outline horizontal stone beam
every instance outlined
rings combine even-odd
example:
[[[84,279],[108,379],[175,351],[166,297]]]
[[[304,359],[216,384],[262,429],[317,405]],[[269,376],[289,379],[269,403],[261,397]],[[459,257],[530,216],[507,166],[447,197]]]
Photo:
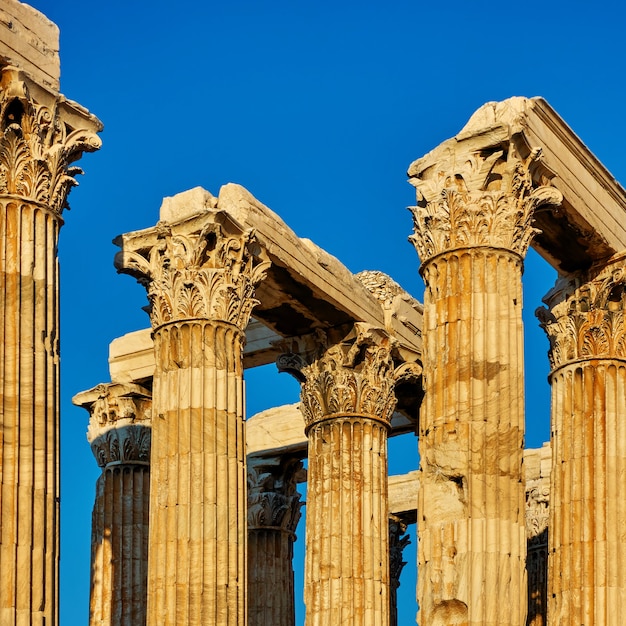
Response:
[[[3,0],[0,7],[0,66],[12,65],[21,69],[35,82],[55,92],[59,92],[60,65],[59,52],[59,28],[41,13],[30,6],[16,0]]]
[[[303,338],[323,330],[331,341],[341,340],[355,322],[362,322],[387,330],[394,339],[399,359],[410,362],[418,360],[421,355],[422,306],[390,279],[379,273],[372,273],[362,281],[336,259],[308,240],[299,238],[278,216],[239,185],[228,184],[222,187],[217,198],[200,187],[163,199],[159,220],[172,226],[185,222],[191,228],[200,227],[211,213],[215,219],[232,221],[244,229],[253,229],[259,243],[271,261],[266,277],[256,288],[255,297],[259,301],[254,310],[254,317],[281,339]],[[159,235],[155,228],[124,234],[116,240],[124,255],[125,242],[132,240],[136,248],[143,241],[146,247],[154,245]],[[278,352],[275,348],[268,351],[264,359],[262,350],[257,350],[252,362],[256,365],[274,361]]]

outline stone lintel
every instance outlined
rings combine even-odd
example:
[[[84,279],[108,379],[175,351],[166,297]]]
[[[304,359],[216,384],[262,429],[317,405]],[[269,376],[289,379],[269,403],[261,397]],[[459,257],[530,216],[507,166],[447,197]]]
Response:
[[[417,519],[417,505],[419,486],[419,470],[415,470],[403,475],[393,475],[389,476],[388,491],[390,513],[401,519],[403,523],[407,524],[416,523]]]
[[[416,177],[441,162],[468,153],[513,145],[523,159],[539,148],[538,162],[532,173],[534,182],[539,185],[550,184],[563,194],[562,206],[557,210],[538,210],[535,214],[534,226],[541,231],[533,240],[532,245],[543,257],[561,273],[576,271],[626,248],[626,193],[622,187],[544,99],[515,97],[501,102],[491,102],[478,109],[458,135],[448,140],[410,166],[409,177]]]
[[[277,335],[283,338],[296,337],[308,334],[317,329],[330,332],[337,328],[349,328],[355,322],[363,322],[386,329],[398,342],[398,349],[406,360],[415,360],[421,353],[422,306],[409,298],[398,298],[396,310],[385,312],[381,302],[340,262],[308,240],[299,238],[277,215],[254,198],[249,192],[239,185],[227,184],[221,188],[218,199],[202,188],[196,188],[164,200],[161,209],[161,217],[175,232],[184,221],[186,230],[192,227],[194,222],[203,223],[208,212],[213,212],[245,229],[253,229],[260,244],[272,262],[265,278],[256,288],[255,293],[259,303],[254,310],[255,317]],[[121,236],[115,241],[119,244],[132,241],[132,248],[142,245],[147,248],[155,243],[158,235],[154,228]],[[274,352],[265,362],[271,362],[277,356]]]
[[[11,65],[21,68],[36,82],[54,91],[59,92],[60,67],[59,50],[59,28],[41,13],[27,4],[14,0],[4,0],[0,8],[0,66]]]

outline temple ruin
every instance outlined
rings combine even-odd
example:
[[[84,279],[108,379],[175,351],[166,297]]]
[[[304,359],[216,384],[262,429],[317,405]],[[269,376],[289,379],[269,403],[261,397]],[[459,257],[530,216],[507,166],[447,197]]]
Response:
[[[90,626],[249,625],[295,626],[295,597],[304,594],[307,626],[397,624],[396,590],[401,579],[408,526],[418,546],[418,623],[424,626],[621,625],[626,611],[626,505],[620,504],[626,465],[626,192],[543,98],[516,97],[480,107],[460,132],[408,166],[409,182],[416,190],[411,239],[426,289],[422,304],[380,271],[353,273],[311,241],[298,237],[281,218],[239,185],[225,184],[216,196],[199,187],[164,199],[154,226],[117,237],[116,270],[134,277],[147,294],[150,327],[118,338],[110,345],[109,380],[77,394],[73,402],[89,411],[88,440],[102,474],[97,481],[93,509]],[[0,223],[2,300],[0,462],[0,625],[58,624],[58,310],[57,237],[79,156],[99,148],[99,120],[58,93],[58,30],[40,14],[16,0],[8,0],[11,27],[0,37]],[[551,439],[540,449],[525,450],[524,367],[521,288],[524,259],[531,245],[559,274],[537,315],[550,343]],[[301,401],[245,418],[245,370],[272,363],[301,383]],[[420,469],[405,475],[388,475],[387,438],[410,431],[418,434]],[[303,505],[306,518],[304,590],[294,589],[293,549]],[[296,487],[307,482],[306,504]]]

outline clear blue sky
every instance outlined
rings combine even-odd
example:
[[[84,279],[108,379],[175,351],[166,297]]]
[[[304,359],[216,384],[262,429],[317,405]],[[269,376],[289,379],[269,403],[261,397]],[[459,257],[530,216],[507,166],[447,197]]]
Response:
[[[308,237],[340,259],[350,270],[381,269],[421,299],[422,288],[416,252],[407,241],[413,223],[405,207],[415,202],[405,174],[408,164],[457,132],[480,104],[514,95],[544,96],[620,181],[626,179],[622,145],[626,129],[624,78],[626,9],[617,2],[494,2],[346,1],[255,0],[155,1],[31,0],[61,28],[61,92],[93,111],[104,122],[103,149],[80,162],[86,173],[70,196],[71,209],[61,234],[62,300],[62,626],[86,625],[88,609],[90,519],[97,468],[85,439],[87,413],[71,405],[71,395],[108,380],[108,343],[120,334],[147,326],[145,291],[127,276],[117,276],[112,265],[115,235],[156,224],[161,198],[201,184],[216,195],[222,183],[239,182],[279,214],[300,236]],[[555,275],[535,259],[530,259],[525,277],[528,342],[528,446],[537,446],[548,437],[547,344],[532,315]],[[298,391],[291,382],[266,372],[249,374],[248,414],[295,399]],[[414,623],[414,539],[402,585],[400,624]],[[417,467],[415,437],[391,444],[391,472],[398,473]]]

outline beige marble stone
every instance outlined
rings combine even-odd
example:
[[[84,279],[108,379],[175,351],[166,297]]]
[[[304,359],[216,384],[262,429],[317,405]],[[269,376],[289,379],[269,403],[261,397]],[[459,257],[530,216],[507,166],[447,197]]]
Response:
[[[101,129],[100,121],[58,93],[58,29],[32,8],[12,0],[7,0],[0,8],[0,130],[0,242],[3,252],[0,259],[0,316],[3,321],[0,331],[0,395],[3,401],[0,422],[0,625],[56,625],[58,621],[59,505],[59,279],[56,252],[62,217],[77,169],[73,164],[84,152],[96,150],[101,144],[95,133]]]
[[[102,473],[96,484],[96,494],[92,518],[91,581],[89,626],[141,626],[146,623],[148,547],[151,416],[151,393],[138,385],[123,385],[112,383],[75,395],[73,402],[89,411],[90,417],[87,437]]]
[[[59,31],[58,27],[37,10],[25,3],[14,0],[3,0],[0,10],[0,67],[8,65],[20,68],[37,84],[54,91],[59,91],[60,66],[59,53]]]
[[[548,624],[578,625],[621,624],[626,620],[626,574],[624,565],[626,508],[621,494],[626,487],[626,357],[626,255],[622,253],[583,272],[563,278],[545,298],[549,308],[540,310],[541,320],[550,340],[552,400],[552,441],[553,457],[550,494],[548,608]]]
[[[248,476],[247,509],[248,523],[248,587],[248,626],[295,626],[295,605],[293,555],[293,545],[296,539],[295,531],[300,517],[301,502],[296,487],[297,482],[302,482],[303,466],[299,456],[284,455],[280,457],[269,457],[248,456]]]
[[[423,338],[425,397],[420,416],[419,437],[420,462],[418,594],[420,622],[434,626],[453,624],[522,626],[526,619],[526,542],[524,520],[524,486],[521,479],[524,426],[522,303],[521,278],[524,256],[535,232],[531,223],[537,207],[558,206],[563,197],[554,187],[534,184],[531,173],[539,153],[519,154],[508,133],[511,128],[503,124],[491,134],[469,134],[447,142],[410,166],[410,181],[417,189],[417,206],[412,209],[416,233],[411,237],[422,263],[420,270],[425,282]]]
[[[391,355],[392,342],[384,331],[357,324],[353,335],[340,344],[321,348],[321,354],[302,370],[304,379],[301,404],[309,440],[307,502],[307,515],[304,598],[307,625],[345,624],[377,626],[389,624],[389,567],[387,475],[387,436],[395,403],[393,380],[394,365]]]
[[[122,236],[116,262],[117,269],[138,277],[147,288],[154,336],[155,360],[151,465],[149,562],[148,571],[148,626],[189,625],[199,624],[242,625],[246,622],[246,543],[247,537],[243,378],[244,334],[255,300],[255,288],[265,274],[269,264],[250,229],[244,229],[223,212],[206,210],[185,214],[185,220],[171,223],[161,222],[154,228]]]

